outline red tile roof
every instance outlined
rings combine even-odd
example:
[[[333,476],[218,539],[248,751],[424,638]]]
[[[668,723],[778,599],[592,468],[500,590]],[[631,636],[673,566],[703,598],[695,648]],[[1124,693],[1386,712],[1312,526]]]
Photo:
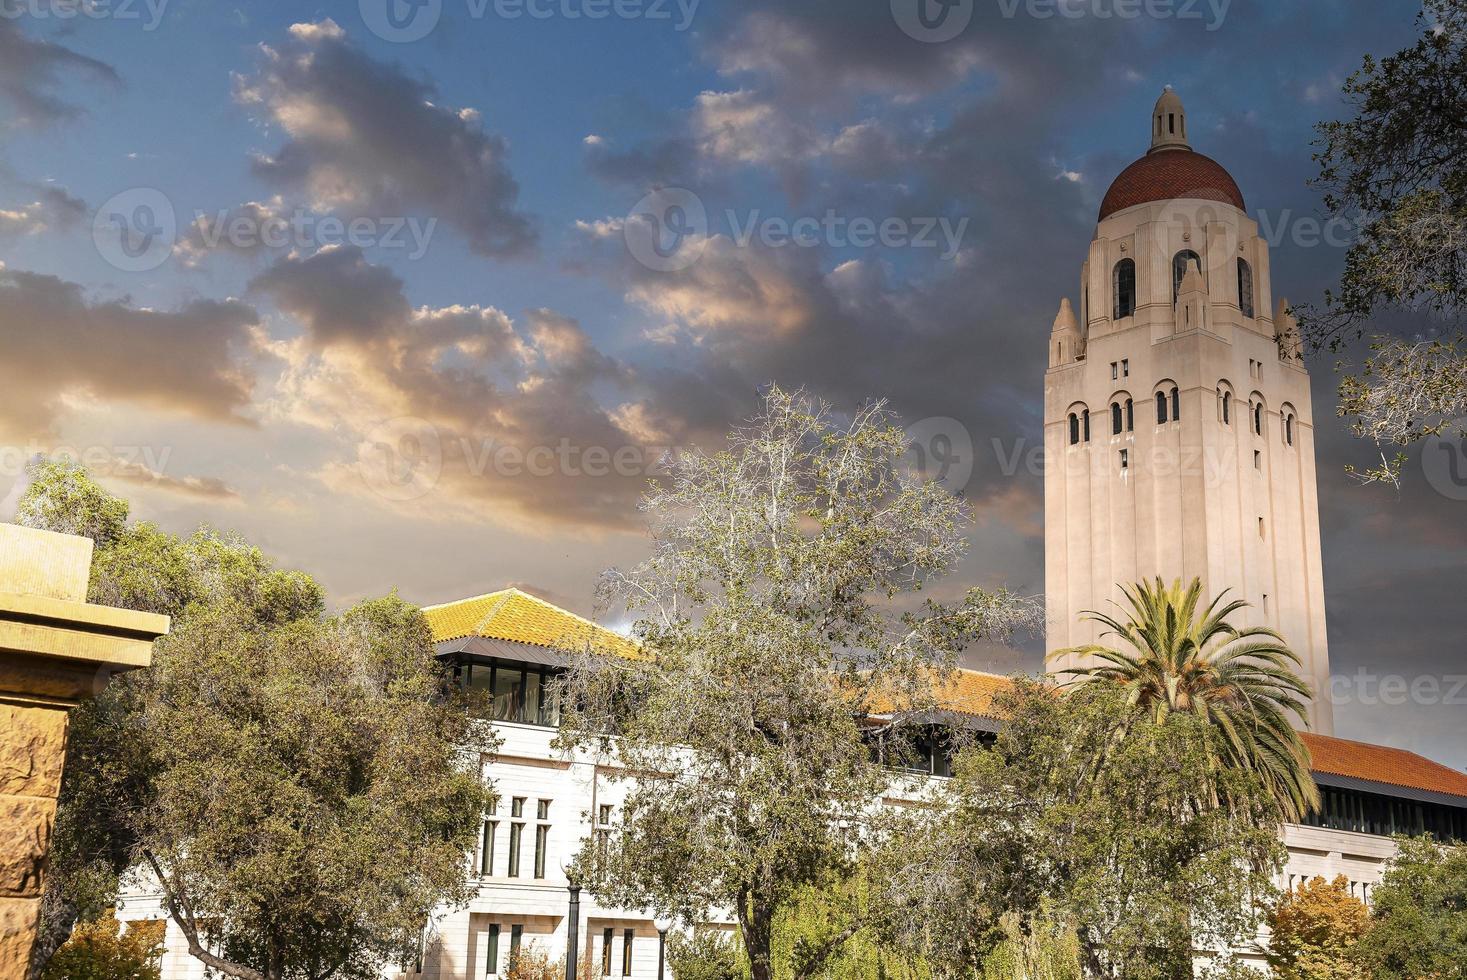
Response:
[[[1467,802],[1467,775],[1409,751],[1310,733],[1301,733],[1313,756],[1313,769],[1316,774],[1333,775],[1423,791],[1462,797]]]
[[[1104,197],[1099,214],[1099,221],[1124,209],[1140,204],[1177,199],[1200,199],[1222,202],[1246,211],[1243,196],[1230,174],[1218,163],[1205,155],[1188,150],[1171,149],[1150,153],[1131,164],[1117,176]]]

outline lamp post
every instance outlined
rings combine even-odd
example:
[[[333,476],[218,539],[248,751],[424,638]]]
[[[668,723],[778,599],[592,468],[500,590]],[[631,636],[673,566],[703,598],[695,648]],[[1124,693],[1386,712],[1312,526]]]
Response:
[[[665,980],[665,950],[667,934],[673,923],[671,919],[657,918],[653,923],[658,933],[659,940],[658,963],[658,970],[657,974],[658,980]]]
[[[568,875],[568,883],[569,903],[567,921],[566,972],[566,980],[576,980],[577,974],[580,897],[581,886],[575,878]]]

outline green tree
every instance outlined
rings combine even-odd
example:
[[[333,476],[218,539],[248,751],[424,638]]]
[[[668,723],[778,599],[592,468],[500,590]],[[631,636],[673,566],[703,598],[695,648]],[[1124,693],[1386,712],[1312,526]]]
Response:
[[[1354,948],[1369,927],[1369,914],[1364,904],[1349,894],[1347,878],[1338,875],[1331,883],[1318,876],[1303,883],[1294,891],[1285,893],[1267,918],[1271,934],[1268,961],[1280,980],[1366,980],[1352,957]]]
[[[175,615],[172,631],[155,646],[153,668],[121,676],[76,714],[53,851],[56,919],[68,928],[80,912],[115,893],[117,873],[139,863],[152,872],[193,954],[217,973],[252,980],[376,977],[382,962],[411,950],[433,907],[466,899],[469,886],[463,855],[472,845],[480,814],[492,796],[479,777],[480,752],[493,749],[491,736],[454,698],[420,613],[394,597],[365,602],[337,617],[325,618],[320,587],[302,573],[278,571],[256,548],[206,529],[183,541],[146,524],[119,527],[111,520],[94,558],[93,595]],[[42,466],[20,505],[21,520],[42,526],[60,514],[77,527],[98,526],[89,516],[38,503],[67,497],[110,517],[127,511],[74,467]]]
[[[862,735],[867,716],[926,708],[957,651],[977,636],[998,634],[1028,612],[1008,595],[973,592],[951,606],[910,601],[910,596],[950,568],[965,550],[966,505],[943,488],[912,475],[903,461],[909,441],[882,403],[841,421],[812,398],[772,388],[760,416],[732,434],[723,452],[684,451],[671,459],[668,480],[644,498],[655,541],[653,555],[632,571],[608,573],[605,595],[632,608],[645,654],[639,658],[587,656],[568,675],[561,745],[601,749],[632,780],[610,846],[582,853],[587,884],[603,901],[698,921],[716,907],[735,913],[754,980],[770,980],[776,916],[807,887],[829,887],[843,880],[873,835],[870,803],[894,778],[875,761]],[[803,954],[786,975],[793,980],[815,975],[860,925],[853,921]]]
[[[730,935],[717,929],[699,928],[689,934],[675,933],[669,936],[667,943],[667,964],[676,980],[747,980],[749,973],[747,962],[737,941]]]
[[[1284,861],[1278,805],[1254,771],[1212,766],[1220,732],[1192,713],[1177,713],[1158,720],[1128,704],[1123,692],[1112,686],[1088,683],[1064,695],[1045,685],[1021,679],[999,705],[1007,723],[991,747],[972,746],[960,753],[949,789],[930,807],[909,810],[909,829],[878,855],[871,878],[879,887],[877,927],[889,942],[922,957],[939,977],[966,977],[1037,961],[1060,978],[1075,964],[1066,958],[1064,936],[1072,936],[1083,977],[1172,980],[1192,975],[1194,951],[1225,951],[1254,936],[1262,915],[1256,903],[1273,895],[1272,878]],[[1125,719],[1125,738],[1115,738],[1120,719]]]
[[[1158,723],[1177,713],[1190,714],[1215,729],[1220,737],[1208,741],[1218,752],[1213,764],[1251,770],[1272,790],[1287,820],[1298,821],[1319,803],[1318,791],[1312,777],[1310,755],[1289,717],[1305,722],[1311,691],[1293,669],[1301,663],[1279,634],[1264,626],[1236,628],[1227,619],[1249,604],[1240,600],[1225,601],[1226,591],[1201,608],[1202,586],[1197,578],[1184,591],[1179,580],[1168,587],[1159,579],[1122,588],[1130,606],[1124,620],[1094,610],[1084,613],[1129,649],[1094,643],[1055,652],[1050,659],[1068,656],[1090,657],[1100,663],[1059,671],[1079,681],[1098,680],[1119,686],[1128,702]]]
[[[125,933],[110,913],[102,918],[80,925],[51,960],[42,976],[44,980],[159,980],[164,931],[162,922],[135,922]]]
[[[1353,417],[1355,431],[1383,446],[1404,447],[1432,433],[1459,438],[1466,435],[1454,422],[1467,412],[1467,348],[1460,320],[1467,294],[1467,62],[1467,1],[1427,0],[1417,22],[1421,37],[1414,45],[1379,61],[1368,56],[1344,84],[1344,96],[1354,110],[1354,118],[1320,124],[1317,185],[1325,189],[1325,210],[1360,230],[1347,255],[1339,288],[1326,293],[1323,308],[1300,310],[1304,335],[1314,349],[1337,350],[1370,332],[1371,356],[1341,384],[1341,414]],[[1422,311],[1447,321],[1436,336],[1410,340],[1386,335],[1371,324],[1380,312],[1391,309]],[[1366,480],[1398,483],[1403,453],[1390,460],[1382,453],[1381,464],[1359,474]]]
[[[1389,863],[1381,882],[1372,889],[1371,925],[1356,947],[1356,957],[1371,980],[1462,980],[1467,977],[1467,846],[1448,846],[1421,838],[1400,840],[1398,853]]]

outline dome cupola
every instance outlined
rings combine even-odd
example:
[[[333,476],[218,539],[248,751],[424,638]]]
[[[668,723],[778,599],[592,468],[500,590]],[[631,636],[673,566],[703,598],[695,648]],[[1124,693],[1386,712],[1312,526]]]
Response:
[[[1190,145],[1187,140],[1186,117],[1183,103],[1171,85],[1167,85],[1155,104],[1152,115],[1152,138],[1149,153],[1175,149],[1190,150]]]

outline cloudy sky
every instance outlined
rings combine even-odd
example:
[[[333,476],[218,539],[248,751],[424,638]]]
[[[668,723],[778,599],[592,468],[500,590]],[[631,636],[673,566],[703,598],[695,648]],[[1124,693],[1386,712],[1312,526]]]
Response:
[[[0,33],[0,497],[33,452],[78,453],[144,516],[181,533],[202,522],[240,530],[287,564],[316,572],[339,604],[392,589],[425,604],[518,584],[586,613],[597,572],[645,550],[635,499],[663,446],[714,443],[770,380],[807,387],[844,407],[887,396],[930,448],[950,455],[976,511],[972,556],[954,584],[1004,584],[1029,594],[1043,591],[1040,420],[1046,336],[1060,298],[1072,294],[1108,180],[1146,148],[1150,105],[1168,82],[1186,99],[1194,145],[1229,167],[1274,242],[1274,288],[1298,303],[1317,298],[1338,273],[1344,249],[1313,237],[1312,125],[1342,113],[1338,87],[1366,53],[1390,53],[1413,38],[1413,3],[1342,0],[962,0],[940,21],[910,0],[250,0],[4,0]],[[1467,504],[1438,493],[1415,465],[1401,493],[1354,486],[1343,468],[1374,458],[1334,417],[1332,362],[1313,365],[1331,650],[1336,674],[1435,678],[1443,689],[1410,702],[1367,682],[1337,709],[1339,734],[1413,748],[1460,767],[1467,763],[1461,598],[1467,578]],[[1033,640],[1017,651],[973,651],[974,664],[1004,671],[1040,663]],[[649,234],[649,213],[670,216],[660,236]]]

